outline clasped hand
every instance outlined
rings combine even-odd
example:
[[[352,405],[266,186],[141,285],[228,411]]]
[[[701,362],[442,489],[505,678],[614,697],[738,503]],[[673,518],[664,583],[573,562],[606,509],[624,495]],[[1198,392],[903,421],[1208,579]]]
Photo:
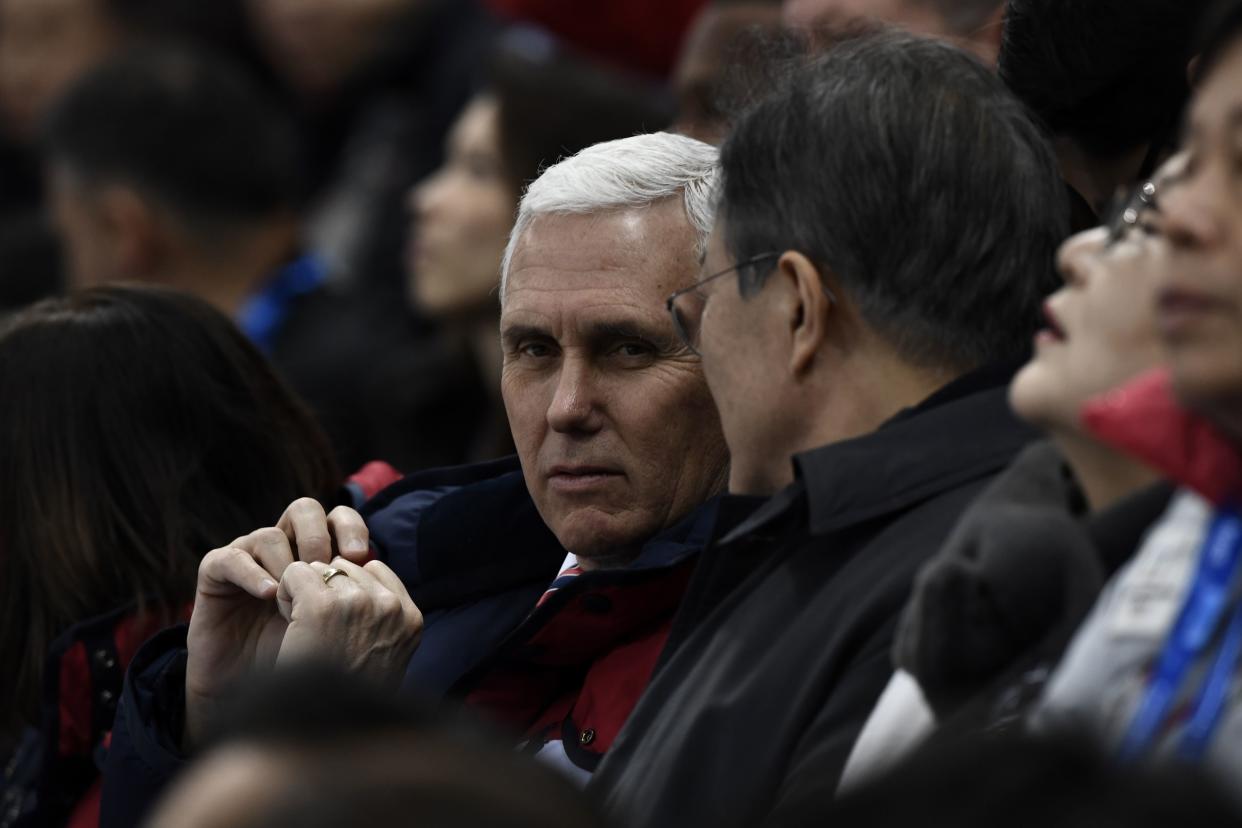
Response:
[[[209,553],[200,564],[195,603],[189,627],[184,741],[187,747],[199,741],[222,693],[243,673],[299,659],[326,660],[385,684],[398,683],[422,633],[422,616],[398,577],[381,561],[369,561],[368,529],[357,511],[340,506],[327,515],[317,501],[302,498],[289,506],[275,527],[261,529]],[[330,566],[343,574],[324,579]]]

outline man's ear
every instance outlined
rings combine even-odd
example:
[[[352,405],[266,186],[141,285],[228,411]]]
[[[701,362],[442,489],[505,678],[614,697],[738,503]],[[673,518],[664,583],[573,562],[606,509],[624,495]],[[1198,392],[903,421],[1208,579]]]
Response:
[[[804,255],[795,251],[786,251],[778,261],[778,271],[793,288],[793,296],[796,306],[790,316],[791,332],[790,370],[796,376],[801,376],[810,370],[828,337],[828,328],[833,304],[824,288],[820,269]]]
[[[166,240],[156,211],[151,203],[134,189],[120,185],[108,185],[97,197],[98,214],[105,230],[112,240],[116,269],[121,278],[149,282],[163,260]]]

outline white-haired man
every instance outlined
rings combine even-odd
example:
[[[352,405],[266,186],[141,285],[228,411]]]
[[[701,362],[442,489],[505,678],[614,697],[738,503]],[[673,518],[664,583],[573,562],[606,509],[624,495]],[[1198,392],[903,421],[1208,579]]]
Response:
[[[597,145],[548,169],[529,189],[521,206],[502,270],[503,394],[519,459],[412,476],[388,488],[358,512],[302,500],[290,506],[275,528],[258,530],[204,557],[191,624],[154,638],[134,660],[119,709],[105,780],[102,824],[135,824],[165,782],[209,730],[218,702],[241,675],[296,658],[328,658],[351,670],[421,691],[461,697],[522,732],[524,746],[585,780],[606,752],[654,670],[697,553],[717,515],[712,496],[725,487],[728,460],[717,413],[695,355],[679,340],[664,306],[665,296],[694,282],[713,218],[717,163],[716,149],[692,139],[660,133]]]

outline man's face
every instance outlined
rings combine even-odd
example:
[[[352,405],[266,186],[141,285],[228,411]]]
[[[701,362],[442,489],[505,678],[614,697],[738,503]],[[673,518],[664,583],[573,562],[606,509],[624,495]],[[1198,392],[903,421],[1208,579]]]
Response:
[[[791,26],[815,28],[820,27],[834,28],[847,27],[863,21],[877,22],[897,26],[917,34],[938,37],[948,34],[944,19],[922,4],[911,3],[907,0],[785,0],[782,9],[785,23]]]
[[[728,84],[728,72],[738,68],[737,62],[747,57],[746,52],[763,34],[780,30],[780,7],[764,2],[737,2],[721,6],[709,5],[703,9],[685,38],[673,78],[673,85],[678,101],[678,118],[672,130],[709,143],[720,144],[727,134],[728,118],[719,108],[729,100],[718,100]]]
[[[420,5],[424,0],[247,0],[260,42],[272,63],[290,85],[309,101],[335,94],[348,77],[372,56],[378,44],[382,44],[387,30],[407,11]]]
[[[781,319],[772,291],[764,290],[744,299],[740,294],[738,273],[732,271],[719,278],[712,279],[695,290],[697,310],[697,347],[702,355],[705,376],[719,408],[722,427],[731,455],[729,490],[737,494],[768,494],[779,489],[790,461],[785,442],[795,425],[784,419],[795,409],[788,404],[785,367],[789,352],[788,329],[769,320]],[[703,277],[717,274],[738,264],[728,254],[719,223],[709,240],[702,267]],[[773,269],[776,261],[764,261],[755,267]]]
[[[21,143],[31,140],[47,110],[65,89],[120,45],[121,34],[109,20],[100,0],[0,0],[0,113],[7,132]]]
[[[641,542],[674,523],[722,487],[728,460],[718,418],[697,358],[679,342],[663,302],[670,293],[691,283],[697,272],[695,237],[679,197],[645,207],[589,215],[539,216],[523,234],[514,254],[501,318],[503,398],[529,490],[542,516],[563,545],[590,566],[623,561]]]
[[[1157,287],[1157,323],[1166,348],[1177,390],[1187,402],[1218,418],[1236,432],[1242,432],[1242,44],[1227,53],[1206,80],[1191,109],[1183,152],[1185,166],[1182,173],[1163,185],[1158,196],[1162,227],[1170,247],[1169,263]]]

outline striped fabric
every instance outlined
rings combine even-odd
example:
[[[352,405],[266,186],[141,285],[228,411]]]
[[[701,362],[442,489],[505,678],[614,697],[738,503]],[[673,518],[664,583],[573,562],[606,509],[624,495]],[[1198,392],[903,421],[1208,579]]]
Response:
[[[549,588],[545,591],[536,604],[536,608],[540,607],[557,591],[573,582],[575,578],[583,572],[582,568],[575,564],[570,566],[562,571],[560,575],[553,581]]]

